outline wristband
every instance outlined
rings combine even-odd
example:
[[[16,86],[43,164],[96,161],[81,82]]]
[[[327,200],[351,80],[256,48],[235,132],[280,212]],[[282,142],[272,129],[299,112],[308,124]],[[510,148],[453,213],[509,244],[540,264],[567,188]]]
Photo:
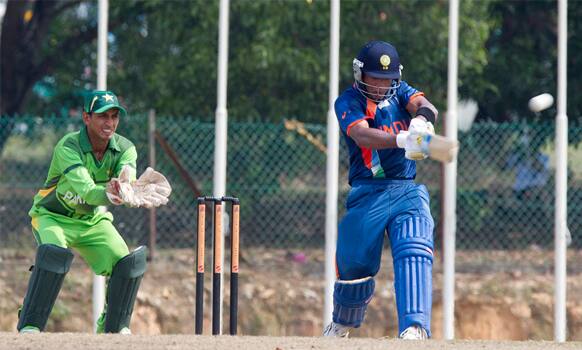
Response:
[[[430,108],[423,106],[419,108],[418,108],[416,112],[415,117],[422,116],[426,118],[427,120],[428,121],[434,124],[436,121],[436,117],[434,112]]]

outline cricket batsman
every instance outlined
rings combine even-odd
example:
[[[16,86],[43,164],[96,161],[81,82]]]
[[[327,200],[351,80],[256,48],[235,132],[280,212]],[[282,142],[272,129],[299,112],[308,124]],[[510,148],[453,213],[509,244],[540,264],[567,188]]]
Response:
[[[32,219],[32,230],[38,245],[35,262],[19,317],[17,328],[20,333],[37,333],[43,331],[64,279],[71,265],[74,256],[71,249],[75,249],[97,275],[109,276],[105,308],[98,322],[98,332],[130,334],[129,325],[138,289],[146,268],[147,249],[143,245],[130,253],[125,242],[112,223],[113,216],[105,207],[111,204],[150,208],[166,204],[171,191],[171,186],[162,174],[149,168],[136,181],[136,149],[131,141],[115,133],[120,119],[126,115],[126,111],[119,103],[117,96],[112,91],[93,91],[85,102],[83,113],[84,127],[79,131],[67,134],[56,144],[45,184],[34,197],[33,205],[29,212]]]
[[[375,285],[374,278],[379,270],[385,231],[389,237],[393,261],[395,294],[398,314],[399,339],[427,339],[431,334],[433,239],[434,222],[429,209],[429,195],[425,186],[414,182],[416,174],[416,162],[427,157],[420,146],[422,139],[433,133],[438,112],[422,93],[402,80],[402,66],[395,46],[382,41],[371,41],[364,46],[353,61],[354,84],[342,93],[335,102],[335,111],[348,148],[350,164],[349,181],[351,188],[346,203],[347,212],[339,224],[336,252],[337,280],[334,287],[334,300],[333,321],[324,329],[323,336],[347,337],[350,330],[361,326],[367,306],[373,296]]]

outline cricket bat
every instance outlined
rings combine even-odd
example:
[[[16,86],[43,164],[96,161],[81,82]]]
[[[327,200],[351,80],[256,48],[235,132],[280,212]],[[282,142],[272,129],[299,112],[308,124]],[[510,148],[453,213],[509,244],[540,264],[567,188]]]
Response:
[[[428,154],[430,158],[444,163],[449,163],[456,159],[458,153],[459,147],[459,142],[455,140],[439,135],[428,135],[424,141],[427,146]]]

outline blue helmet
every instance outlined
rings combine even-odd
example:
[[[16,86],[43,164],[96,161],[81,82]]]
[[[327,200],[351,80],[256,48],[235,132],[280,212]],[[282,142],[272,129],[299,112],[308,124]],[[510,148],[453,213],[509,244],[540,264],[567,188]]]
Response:
[[[353,67],[354,77],[358,89],[364,96],[377,102],[391,97],[395,95],[396,91],[400,84],[402,67],[398,53],[395,47],[388,43],[383,41],[370,41],[361,49],[358,55],[353,61]],[[363,82],[363,75],[381,79],[392,79],[392,82],[385,95],[380,98],[376,95],[371,94],[366,87],[376,88],[380,88],[375,86],[371,86]]]

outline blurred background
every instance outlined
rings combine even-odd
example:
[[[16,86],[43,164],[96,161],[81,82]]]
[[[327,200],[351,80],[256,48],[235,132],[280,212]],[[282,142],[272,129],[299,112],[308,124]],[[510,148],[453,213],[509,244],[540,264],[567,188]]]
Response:
[[[555,106],[537,114],[526,109],[531,96],[556,91],[557,7],[556,1],[483,1],[460,2],[459,71],[459,139],[462,145],[458,159],[457,226],[456,338],[464,339],[552,339],[552,320],[555,144]],[[228,138],[227,193],[241,199],[241,285],[239,327],[241,334],[274,335],[317,335],[321,334],[324,282],[326,126],[328,103],[330,2],[311,0],[283,1],[231,1],[228,76]],[[169,177],[174,189],[170,204],[155,211],[112,208],[118,230],[132,247],[147,243],[154,252],[138,298],[132,329],[141,334],[193,333],[196,213],[195,197],[212,193],[218,40],[218,1],[109,1],[108,86],[128,108],[129,116],[121,120],[118,132],[135,142],[139,155],[138,172],[144,171],[153,149],[157,168]],[[0,0],[0,62],[0,331],[15,331],[18,307],[24,295],[35,248],[27,214],[34,195],[45,179],[54,146],[61,136],[82,127],[81,111],[84,96],[96,87],[97,1]],[[354,81],[350,62],[364,43],[374,38],[396,45],[404,66],[403,79],[424,92],[442,113],[436,131],[441,134],[446,117],[448,1],[342,1],[341,5],[340,68],[340,93]],[[582,149],[582,97],[576,94],[582,86],[582,35],[582,1],[568,4],[568,225],[571,236],[568,252],[568,339],[582,340],[582,232]],[[50,319],[48,330],[91,332],[91,274],[78,256]],[[433,331],[435,338],[442,337],[442,275],[440,218],[442,167],[438,162],[419,161],[417,180],[428,185],[436,230]],[[376,293],[363,327],[355,332],[356,336],[397,336],[390,254],[386,250]],[[340,155],[340,217],[347,192],[348,160],[343,139]]]

